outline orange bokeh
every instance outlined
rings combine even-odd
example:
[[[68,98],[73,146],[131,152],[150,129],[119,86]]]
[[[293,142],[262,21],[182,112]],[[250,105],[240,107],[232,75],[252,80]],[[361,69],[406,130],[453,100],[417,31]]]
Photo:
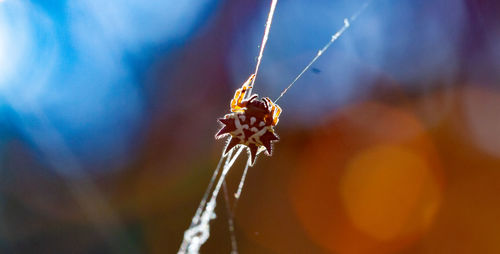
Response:
[[[436,210],[439,197],[439,190],[432,172],[427,162],[423,157],[407,148],[390,145],[373,146],[355,155],[346,168],[340,187],[341,197],[349,218],[357,229],[381,241],[390,241],[403,234],[411,234],[427,228]]]
[[[435,149],[429,137],[419,121],[408,111],[384,105],[372,103],[365,103],[346,108],[322,128],[312,140],[304,153],[300,164],[292,177],[289,192],[296,214],[305,230],[316,243],[329,250],[339,253],[392,253],[413,244],[429,228],[438,209],[441,199],[442,175]]]

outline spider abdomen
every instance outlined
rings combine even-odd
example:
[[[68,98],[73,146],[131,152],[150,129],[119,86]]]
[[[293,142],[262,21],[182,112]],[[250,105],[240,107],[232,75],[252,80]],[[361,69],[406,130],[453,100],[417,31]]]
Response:
[[[216,135],[217,138],[230,134],[231,138],[226,148],[225,153],[226,153],[235,146],[239,144],[247,146],[249,148],[251,157],[252,165],[255,160],[258,149],[261,145],[266,148],[268,155],[271,155],[272,150],[271,143],[274,141],[279,139],[275,134],[272,125],[266,123],[265,116],[267,114],[252,114],[252,111],[245,110],[244,112],[227,114],[224,118],[217,119],[225,125]]]
[[[253,73],[242,87],[236,90],[235,94],[230,104],[232,113],[228,114],[223,118],[217,119],[225,126],[216,134],[216,138],[228,135],[231,136],[224,153],[225,154],[237,145],[244,145],[248,147],[251,155],[251,163],[254,163],[259,147],[264,146],[270,156],[272,151],[271,143],[279,139],[274,132],[273,127],[277,125],[279,116],[281,112],[281,108],[267,97],[259,99],[257,94],[248,96],[247,92],[251,90],[255,76]]]

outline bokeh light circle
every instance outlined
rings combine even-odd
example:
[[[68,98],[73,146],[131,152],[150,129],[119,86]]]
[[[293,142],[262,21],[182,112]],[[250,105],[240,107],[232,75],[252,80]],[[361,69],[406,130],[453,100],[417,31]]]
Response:
[[[431,204],[422,207],[422,196],[431,196],[430,202],[434,203],[438,190],[430,168],[426,160],[416,153],[407,148],[390,145],[379,145],[367,149],[355,155],[348,164],[340,186],[341,197],[350,219],[357,229],[381,241],[389,241],[402,234],[414,231],[418,231],[420,226],[426,228],[431,220],[435,207]],[[414,220],[415,215],[421,219]]]
[[[431,140],[419,120],[411,113],[402,109],[374,103],[363,103],[345,108],[333,119],[320,128],[304,151],[299,165],[293,174],[289,189],[290,198],[298,219],[313,241],[325,248],[336,253],[393,253],[409,246],[417,241],[430,227],[438,211],[442,196],[443,178],[438,156]]]

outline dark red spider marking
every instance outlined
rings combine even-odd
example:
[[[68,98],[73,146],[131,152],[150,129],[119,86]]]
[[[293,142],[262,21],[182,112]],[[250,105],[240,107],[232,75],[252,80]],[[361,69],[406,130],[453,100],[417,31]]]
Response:
[[[272,142],[279,140],[278,136],[274,133],[273,124],[273,113],[268,103],[265,99],[257,100],[257,95],[251,96],[251,98],[244,102],[246,105],[242,112],[237,112],[225,115],[225,117],[218,119],[224,125],[216,135],[216,139],[229,134],[231,138],[224,152],[226,153],[234,147],[239,144],[245,145],[249,148],[251,157],[251,164],[254,164],[259,147],[264,145],[269,156],[272,152]]]

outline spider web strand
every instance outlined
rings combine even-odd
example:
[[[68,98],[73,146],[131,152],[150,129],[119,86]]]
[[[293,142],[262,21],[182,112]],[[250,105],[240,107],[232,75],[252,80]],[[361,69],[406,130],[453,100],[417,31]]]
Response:
[[[344,32],[349,28],[351,23],[357,19],[357,18],[367,7],[370,4],[371,0],[369,0],[362,5],[358,11],[349,18],[345,18],[344,21],[344,25],[333,35],[328,43],[320,50],[318,52],[316,55],[309,63],[296,77],[282,92],[280,95],[274,102],[275,103],[298,81],[302,76],[318,59]]]
[[[243,150],[245,146],[241,146],[231,159],[231,151],[227,156],[222,155],[221,157],[226,159],[222,172],[218,179],[217,184],[214,189],[211,196],[210,201],[206,205],[203,211],[196,221],[198,222],[191,226],[185,231],[183,241],[179,250],[177,254],[194,253],[199,253],[199,249],[208,239],[210,235],[210,227],[209,223],[215,216],[214,212],[216,205],[216,200],[225,177],[232,166]]]
[[[247,95],[246,93],[247,98],[251,96],[252,92],[252,89],[259,70],[260,65],[263,55],[264,50],[266,46],[269,35],[269,33],[271,26],[276,6],[277,2],[277,0],[272,0],[271,6],[266,23],[266,26],[263,38],[261,44],[256,66],[255,71],[254,70],[255,77],[252,81],[250,88],[248,90]]]
[[[200,219],[201,214],[208,198],[210,191],[212,188],[218,174],[223,161],[226,157],[231,157],[232,151],[232,149],[230,152],[226,154],[227,155],[222,154],[217,165],[216,169],[215,169],[208,186],[206,189],[202,199],[196,211],[195,215],[192,219],[192,221],[190,227],[191,227],[198,223]]]
[[[241,195],[242,191],[245,181],[248,170],[251,163],[250,158],[249,158],[246,163],[244,171],[239,184],[238,187],[237,191],[234,195],[235,199],[233,203],[232,212],[234,214],[237,204]]]
[[[234,217],[234,216],[229,200],[228,190],[227,185],[225,180],[223,183],[223,190],[225,203],[226,209],[228,216],[228,226],[230,235],[231,247],[231,254],[236,254],[238,253],[237,248],[237,242],[235,234]]]

